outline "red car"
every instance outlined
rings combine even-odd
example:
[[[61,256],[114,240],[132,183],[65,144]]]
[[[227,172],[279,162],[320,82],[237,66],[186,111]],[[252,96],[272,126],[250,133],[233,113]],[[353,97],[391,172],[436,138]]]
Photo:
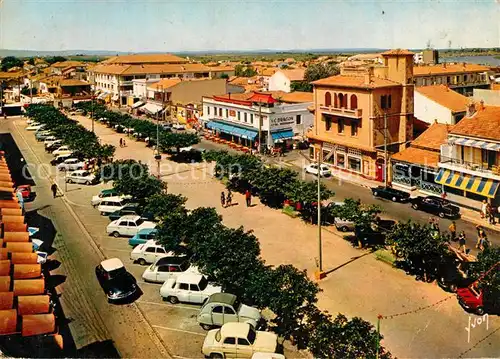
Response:
[[[23,197],[24,201],[32,201],[34,198],[34,191],[33,193],[30,185],[21,185],[17,187],[16,192],[17,192],[21,193],[22,197]]]
[[[457,289],[457,295],[460,305],[466,309],[472,311],[478,315],[482,315],[485,313],[500,313],[500,294],[497,289],[490,288],[484,289],[480,287],[481,280],[489,273],[497,268],[500,264],[500,261],[493,266],[476,281],[467,287]]]

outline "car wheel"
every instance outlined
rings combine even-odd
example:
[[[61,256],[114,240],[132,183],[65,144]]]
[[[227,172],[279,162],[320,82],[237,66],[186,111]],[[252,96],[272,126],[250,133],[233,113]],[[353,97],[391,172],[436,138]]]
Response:
[[[477,307],[476,310],[476,314],[481,315],[483,315],[485,312],[484,308],[481,306],[479,307]]]
[[[138,261],[139,264],[142,265],[146,265],[146,262],[144,258],[140,258]]]
[[[88,185],[92,184],[91,183],[90,181],[87,181],[83,184]]]
[[[374,191],[373,194],[376,198],[378,196],[378,192],[376,191]]]
[[[200,324],[200,325],[202,328],[203,329],[207,331],[211,330],[213,326],[212,325],[204,324]]]
[[[449,287],[450,291],[454,293],[456,293],[456,292],[458,288],[459,287],[455,284],[451,284]]]
[[[439,212],[438,216],[441,218],[444,218],[445,216],[446,215],[442,212]]]
[[[119,232],[115,231],[113,233],[112,231],[112,236],[116,238],[120,237],[120,236]]]
[[[208,356],[212,359],[221,359],[224,357],[220,354],[216,353],[213,353]]]
[[[104,212],[100,212],[101,216],[103,216],[107,214]]]
[[[340,226],[340,231],[343,232],[348,232],[349,230],[347,226],[342,226],[341,228]]]
[[[420,209],[419,208],[418,204],[414,203],[413,205],[412,203],[412,208],[416,210]]]
[[[397,202],[397,197],[393,196],[392,199],[393,202]]]
[[[179,302],[178,298],[174,296],[170,296],[168,299],[168,300],[171,304],[175,304],[179,303]]]
[[[71,183],[73,183],[72,179],[67,179],[67,183],[73,184]]]

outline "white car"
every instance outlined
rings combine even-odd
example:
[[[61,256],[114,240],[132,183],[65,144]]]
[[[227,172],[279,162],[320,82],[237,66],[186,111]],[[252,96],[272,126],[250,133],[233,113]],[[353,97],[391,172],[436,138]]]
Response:
[[[206,336],[202,348],[202,352],[206,357],[215,358],[219,357],[223,358],[233,357],[250,359],[256,353],[276,353],[278,345],[278,337],[275,333],[260,331],[256,331],[253,326],[247,323],[226,323],[219,329],[214,329],[209,331]]]
[[[180,130],[184,130],[186,129],[185,125],[178,123],[174,123],[172,126],[173,129]]]
[[[66,183],[75,183],[89,185],[94,184],[96,181],[96,176],[88,171],[86,170],[78,170],[71,172],[67,173],[65,177]]]
[[[189,273],[200,274],[196,266],[192,266],[186,256],[172,256],[168,255],[157,259],[156,261],[145,270],[142,276],[143,280],[147,282],[163,283],[170,279],[174,279],[178,276],[184,273]]]
[[[139,230],[149,228],[155,228],[156,226],[155,222],[144,221],[140,216],[132,215],[126,215],[117,220],[111,222],[107,227],[107,233],[117,238],[121,236],[134,236]]]
[[[85,164],[85,162],[81,161],[77,158],[68,158],[63,162],[59,164],[56,166],[57,170],[62,171],[68,170],[71,171],[80,170],[84,168]]]
[[[53,155],[55,156],[63,154],[63,152],[71,152],[71,151],[67,145],[64,145],[60,147],[52,152]]]
[[[184,273],[174,278],[169,279],[160,287],[160,295],[171,303],[174,304],[181,302],[201,304],[205,302],[212,294],[223,292],[221,287],[210,284],[205,276],[201,274],[189,273]]]
[[[46,126],[43,124],[31,124],[30,126],[26,127],[26,130],[29,131],[37,131],[42,129]]]
[[[329,167],[327,165],[321,164],[318,172],[318,165],[319,164],[313,163],[304,167],[304,172],[309,173],[314,175],[318,175],[319,172],[320,177],[331,176],[331,171]]]
[[[159,258],[167,256],[174,256],[173,252],[167,252],[163,245],[158,244],[155,240],[149,240],[145,243],[137,246],[132,250],[130,257],[131,261],[137,262],[141,265],[150,264],[155,262]]]
[[[101,215],[109,215],[109,214],[122,209],[129,201],[129,200],[130,199],[119,196],[114,196],[116,197],[103,198],[99,204],[98,204],[97,208]]]
[[[44,142],[44,146],[47,148],[51,146],[56,146],[54,145],[61,144],[62,146],[62,140],[58,139],[54,140],[48,141],[46,139]]]
[[[44,146],[45,145],[48,143],[52,143],[57,140],[59,139],[54,136],[55,135],[51,135],[47,137],[46,137],[43,142],[44,142]]]
[[[29,125],[31,125],[37,122],[31,118],[28,118],[26,121],[26,123]]]

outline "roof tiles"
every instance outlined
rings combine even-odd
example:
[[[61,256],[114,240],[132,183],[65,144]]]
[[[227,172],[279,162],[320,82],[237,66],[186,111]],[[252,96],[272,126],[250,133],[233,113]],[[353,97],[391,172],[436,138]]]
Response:
[[[469,103],[469,99],[466,97],[450,89],[445,85],[433,85],[431,86],[427,86],[417,87],[415,90],[426,97],[439,104],[455,112],[461,112],[466,111],[466,107]]]
[[[459,123],[455,125],[451,133],[454,134],[473,137],[477,138],[495,140],[500,141],[500,107],[490,106],[485,106],[483,109],[480,104],[478,111],[470,117],[464,117]]]

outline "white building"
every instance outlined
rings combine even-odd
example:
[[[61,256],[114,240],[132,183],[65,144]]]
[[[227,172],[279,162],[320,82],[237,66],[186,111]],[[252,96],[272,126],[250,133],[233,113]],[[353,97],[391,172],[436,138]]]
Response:
[[[292,90],[290,85],[294,82],[299,82],[304,81],[305,69],[290,69],[288,70],[280,70],[276,72],[271,76],[269,78],[267,88],[271,91],[276,91],[291,92]]]
[[[433,85],[429,86],[416,87],[414,95],[414,116],[418,119],[427,123],[431,124],[435,122],[454,125],[460,121],[466,114],[467,108],[470,102],[469,98],[458,93],[449,88],[445,85]]]
[[[414,63],[417,64],[422,64],[424,63],[423,52],[417,52],[419,53],[415,53],[413,57],[414,57]]]
[[[203,114],[202,119],[206,128],[218,133],[221,137],[225,137],[239,143],[252,147],[258,140],[259,132],[261,133],[261,144],[271,146],[278,142],[283,142],[297,136],[304,137],[307,130],[313,125],[314,117],[307,108],[313,104],[312,93],[298,92],[287,93],[281,92],[255,92],[240,94],[228,94],[220,96],[203,97]],[[259,127],[259,118],[263,119]]]

